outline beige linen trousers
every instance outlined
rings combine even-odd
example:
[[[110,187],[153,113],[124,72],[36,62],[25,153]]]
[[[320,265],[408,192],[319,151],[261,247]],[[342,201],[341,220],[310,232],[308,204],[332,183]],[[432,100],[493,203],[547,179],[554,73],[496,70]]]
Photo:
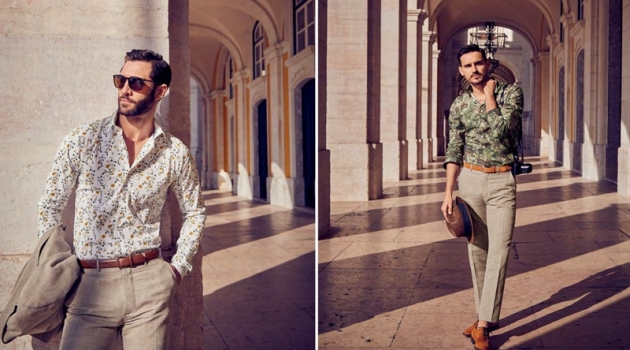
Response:
[[[471,210],[475,237],[473,244],[468,244],[469,261],[472,275],[475,303],[480,320],[498,323],[502,304],[508,261],[515,222],[516,206],[516,184],[514,176],[511,172],[493,173],[485,173],[462,167],[458,180],[459,196],[466,201]]]

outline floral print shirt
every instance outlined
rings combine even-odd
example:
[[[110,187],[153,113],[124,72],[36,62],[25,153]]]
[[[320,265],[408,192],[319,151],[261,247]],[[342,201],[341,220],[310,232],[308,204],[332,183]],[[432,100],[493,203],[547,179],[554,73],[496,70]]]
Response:
[[[444,164],[444,169],[448,163],[454,163],[461,166],[464,162],[484,166],[491,166],[512,165],[517,147],[518,135],[521,128],[521,117],[523,109],[523,90],[518,86],[497,82],[495,89],[495,96],[498,107],[490,111],[486,111],[486,104],[478,102],[473,95],[471,86],[455,99],[451,107],[449,116],[450,138]],[[500,102],[503,93],[503,103]]]
[[[66,204],[73,189],[76,189],[74,232],[74,245],[75,253],[79,259],[105,259],[122,257],[160,247],[160,218],[169,187],[176,197],[184,220],[177,244],[177,250],[170,263],[184,276],[192,270],[191,260],[199,249],[205,218],[205,212],[196,165],[187,147],[179,140],[165,131],[155,121],[155,131],[149,138],[131,166],[122,131],[116,124],[117,113],[112,116],[78,127],[65,136],[58,149],[38,207],[38,238],[61,221],[61,213]]]

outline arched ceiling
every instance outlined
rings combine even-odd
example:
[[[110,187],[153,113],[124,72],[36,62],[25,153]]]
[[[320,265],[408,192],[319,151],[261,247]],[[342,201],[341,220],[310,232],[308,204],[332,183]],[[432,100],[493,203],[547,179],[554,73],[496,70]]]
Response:
[[[217,60],[225,56],[220,55],[221,50],[228,50],[238,69],[242,70],[251,64],[252,29],[258,20],[264,29],[267,42],[273,45],[283,40],[283,18],[292,8],[291,0],[191,0],[189,4],[190,46],[191,65],[199,72],[203,72],[209,83],[214,82],[216,72],[221,70]]]
[[[535,54],[548,49],[546,38],[549,33],[554,33],[559,21],[559,2],[551,0],[477,0],[473,1],[467,0],[427,0],[425,4],[430,20],[429,25],[432,31],[436,32],[438,37],[438,48],[442,48],[453,36],[460,31],[474,26],[483,25],[484,22],[491,21],[497,25],[515,30],[525,37],[531,44]]]

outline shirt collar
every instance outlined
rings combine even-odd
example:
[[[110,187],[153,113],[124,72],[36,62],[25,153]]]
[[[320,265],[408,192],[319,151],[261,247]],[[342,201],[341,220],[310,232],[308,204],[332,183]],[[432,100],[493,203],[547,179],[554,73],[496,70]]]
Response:
[[[155,117],[154,120],[154,131],[152,135],[150,135],[157,139],[159,136],[164,135],[164,132],[162,127],[157,121]],[[120,129],[121,128],[116,125],[116,122],[118,117],[118,113],[114,112],[110,118],[110,121],[113,129],[115,130],[116,128]]]
[[[506,84],[501,82],[500,81],[495,79],[496,81],[495,89],[494,91],[495,95],[499,92],[502,86]],[[465,91],[469,93],[472,97],[472,85],[469,85],[466,89]]]

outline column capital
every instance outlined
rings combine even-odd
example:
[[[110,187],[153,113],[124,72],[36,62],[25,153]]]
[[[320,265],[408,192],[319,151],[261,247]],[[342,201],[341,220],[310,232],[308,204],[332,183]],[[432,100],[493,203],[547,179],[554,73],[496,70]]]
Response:
[[[575,18],[575,17],[572,12],[567,12],[560,17],[560,22],[563,24],[567,25],[568,29],[569,29],[573,26]]]
[[[551,34],[547,35],[546,40],[547,44],[550,48],[550,51],[553,51],[553,47],[558,44],[558,38],[556,34],[554,33],[555,34]]]
[[[235,83],[239,83],[245,80],[248,75],[249,77],[249,71],[246,67],[245,69],[243,69],[233,73],[233,78],[232,76],[231,82]]]
[[[407,11],[407,21],[410,22],[419,22],[421,25],[428,17],[428,16],[427,12],[421,9],[411,9]]]
[[[215,100],[222,97],[226,97],[227,95],[227,91],[225,90],[215,90],[205,95],[204,98],[208,95],[211,100]]]
[[[266,61],[270,61],[280,57],[282,57],[282,55],[285,51],[288,52],[289,50],[288,45],[285,45],[281,43],[278,43],[274,45],[271,45],[265,49],[264,49],[263,53]]]
[[[431,34],[429,40],[429,42],[432,46],[437,40],[437,33],[435,32],[430,32]]]

